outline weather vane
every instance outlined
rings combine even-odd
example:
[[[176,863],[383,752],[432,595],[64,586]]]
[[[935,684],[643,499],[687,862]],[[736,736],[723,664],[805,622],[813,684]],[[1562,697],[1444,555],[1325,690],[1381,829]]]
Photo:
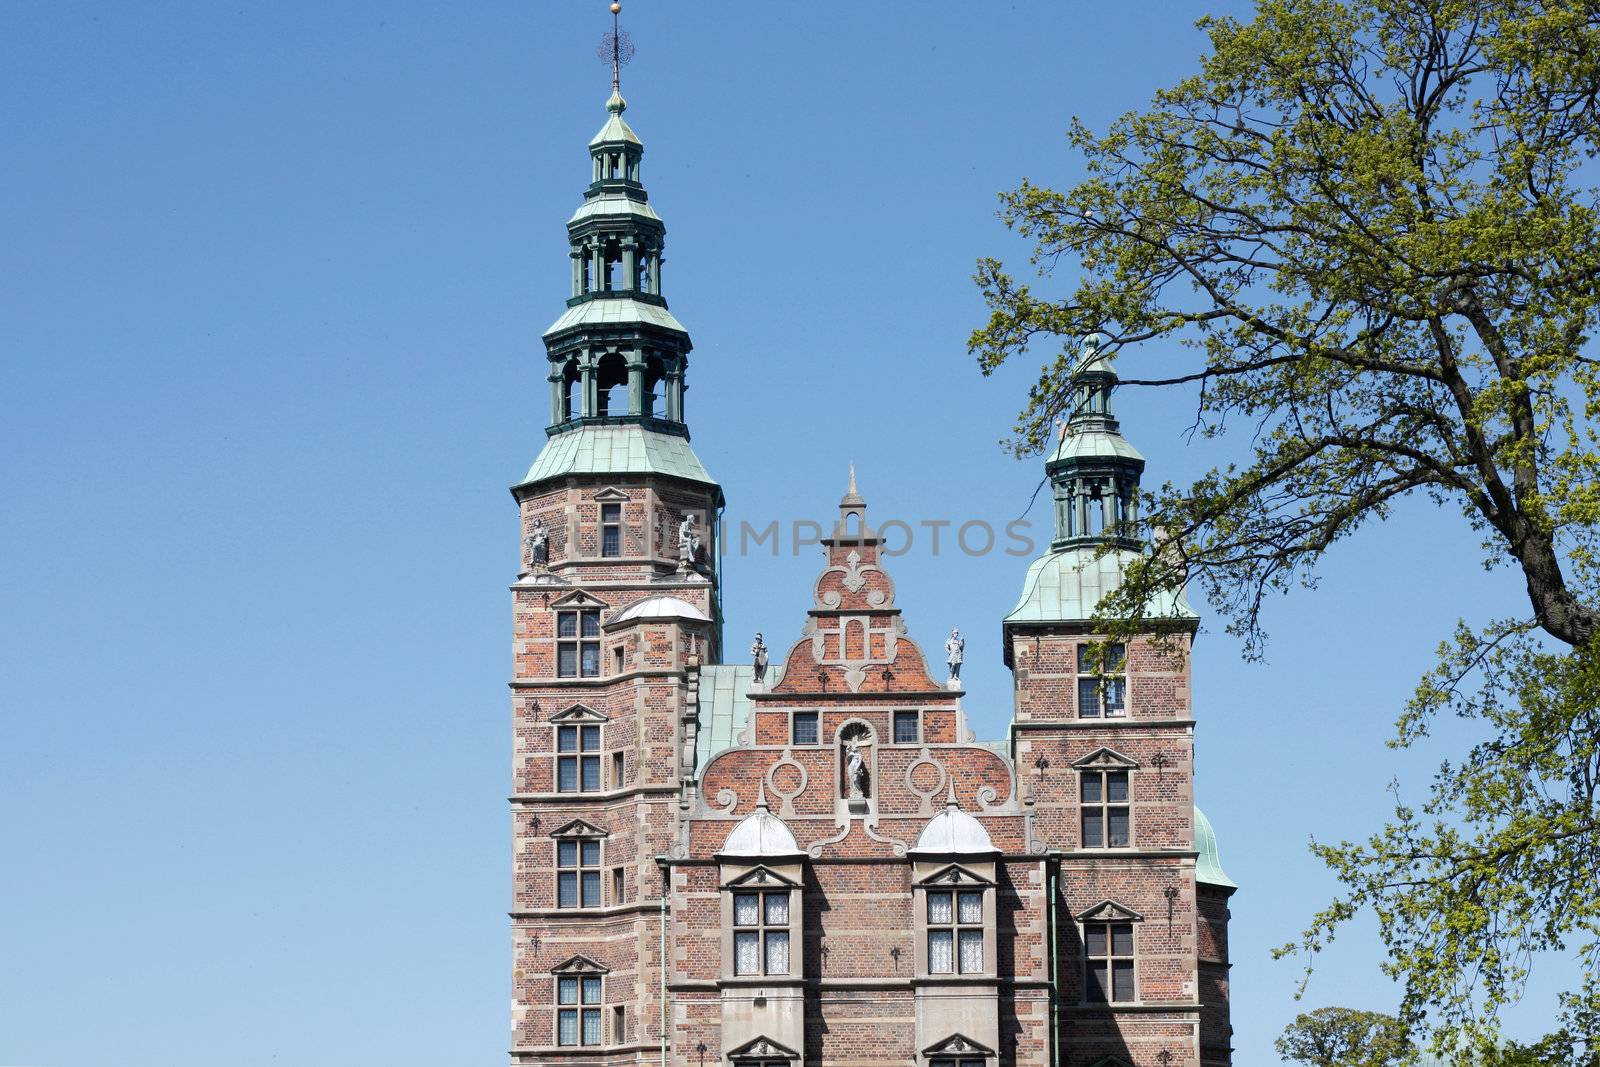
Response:
[[[613,27],[603,37],[596,53],[602,61],[609,61],[612,67],[612,88],[614,93],[620,94],[620,69],[633,59],[635,49],[632,40],[628,33],[620,28],[621,2],[612,2],[609,7],[613,17]]]

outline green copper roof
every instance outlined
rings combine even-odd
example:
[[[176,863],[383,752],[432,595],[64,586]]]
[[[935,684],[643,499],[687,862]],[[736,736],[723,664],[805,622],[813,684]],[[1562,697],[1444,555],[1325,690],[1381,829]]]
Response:
[[[701,463],[685,437],[651,430],[639,425],[625,424],[605,426],[586,426],[557,434],[549,438],[521,484],[525,485],[551,478],[583,474],[651,474],[669,476],[713,485],[717,484]]]
[[[546,337],[568,329],[581,326],[606,325],[640,322],[680,332],[688,332],[664,306],[637,301],[629,297],[602,297],[583,302],[567,309],[545,332]]]
[[[1146,458],[1119,433],[1099,429],[1081,430],[1073,428],[1062,437],[1047,461],[1047,465],[1070,460],[1079,460],[1107,456],[1136,461],[1142,464]]]
[[[1083,546],[1050,553],[1034,561],[1025,577],[1023,597],[1005,619],[1005,623],[1081,621],[1090,621],[1101,601],[1121,584],[1125,566],[1139,558],[1138,553],[1123,548],[1102,554],[1097,546]],[[1168,591],[1158,596],[1147,610],[1146,618],[1194,620],[1199,617],[1180,591]]]
[[[1227,888],[1238,889],[1237,884],[1230,879],[1221,866],[1215,833],[1209,820],[1196,805],[1194,809],[1194,826],[1195,844],[1198,855],[1196,862],[1196,872],[1197,882]]]
[[[733,746],[749,721],[753,704],[748,695],[754,683],[753,667],[749,665],[708,665],[701,668],[699,685],[695,777],[699,778],[704,768],[716,754]],[[767,686],[775,686],[782,676],[782,664],[768,664]]]
[[[658,223],[662,221],[648,203],[633,199],[621,193],[606,193],[585,201],[568,221],[569,226],[588,218],[600,216],[615,217],[625,216],[653,221]]]
[[[590,148],[606,143],[627,142],[640,145],[643,144],[625,120],[620,115],[626,108],[626,103],[619,93],[614,92],[607,102],[608,118],[600,130],[589,143]]]

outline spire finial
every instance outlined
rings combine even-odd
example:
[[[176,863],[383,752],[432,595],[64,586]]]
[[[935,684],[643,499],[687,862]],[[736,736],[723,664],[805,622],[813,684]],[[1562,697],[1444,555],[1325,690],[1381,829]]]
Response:
[[[959,808],[959,804],[956,795],[953,778],[949,782],[947,794],[947,808]]]
[[[756,804],[757,810],[768,810],[769,805],[765,793],[765,779],[764,776],[758,781],[758,796]]]
[[[612,92],[607,104],[607,110],[618,114],[627,107],[620,93],[620,70],[632,59],[635,49],[630,36],[620,28],[621,3],[613,1],[609,6],[613,17],[613,27],[602,39],[598,52],[599,58],[610,63],[612,70]]]
[[[847,491],[840,503],[841,508],[860,508],[866,505],[858,490],[854,465],[852,460],[849,469],[849,475]]]

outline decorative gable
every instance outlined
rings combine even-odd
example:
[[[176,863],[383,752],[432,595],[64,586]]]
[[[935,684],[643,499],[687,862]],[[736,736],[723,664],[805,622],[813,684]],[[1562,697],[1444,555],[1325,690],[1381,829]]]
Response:
[[[993,1056],[994,1050],[959,1033],[956,1033],[923,1050],[925,1056],[961,1055],[976,1056]]]
[[[919,882],[920,886],[933,887],[945,885],[961,885],[990,886],[994,884],[992,880],[985,878],[966,868],[959,865],[952,864],[941,869]]]
[[[575,704],[550,716],[548,721],[554,723],[584,722],[591,723],[604,723],[608,721],[607,716],[593,709],[581,704]]]
[[[1072,767],[1079,770],[1107,769],[1112,770],[1130,770],[1139,768],[1138,762],[1111,749],[1102,747],[1073,763]]]
[[[585,955],[577,954],[551,969],[552,974],[589,974],[602,975],[608,973],[610,969],[603,964]]]
[[[1131,1067],[1127,1062],[1119,1058],[1113,1056],[1109,1056],[1094,1062],[1090,1067]]]
[[[574,591],[552,601],[549,606],[553,609],[608,609],[610,605],[583,591]]]
[[[623,502],[631,499],[627,493],[613,486],[608,486],[596,492],[593,499],[598,502],[606,503]]]
[[[609,831],[577,818],[565,824],[550,833],[550,837],[566,837],[603,838],[609,836]]]
[[[728,1053],[728,1057],[735,1060],[749,1058],[799,1060],[799,1055],[796,1051],[766,1037],[762,1036],[735,1048]]]
[[[799,883],[764,866],[758,866],[723,884],[723,888],[762,887],[773,886],[799,887]]]
[[[1078,921],[1114,921],[1143,922],[1143,916],[1133,910],[1108,899],[1083,912],[1076,917]]]

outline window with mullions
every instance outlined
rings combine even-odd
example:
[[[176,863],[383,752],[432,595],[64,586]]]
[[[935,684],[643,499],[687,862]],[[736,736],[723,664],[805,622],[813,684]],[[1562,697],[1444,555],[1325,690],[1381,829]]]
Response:
[[[598,677],[600,673],[600,629],[598,608],[557,612],[557,677]]]
[[[814,711],[802,711],[793,713],[792,719],[791,744],[796,745],[813,745],[818,743],[818,713]]]
[[[596,1046],[602,1044],[601,1031],[602,978],[597,976],[557,976],[557,1044],[563,1046]]]
[[[601,731],[598,725],[562,725],[557,727],[557,792],[588,792],[601,790]]]
[[[1113,771],[1090,770],[1081,772],[1081,796],[1082,848],[1125,848],[1131,845],[1129,808],[1130,796],[1130,774],[1125,770]]]
[[[1126,1003],[1136,1001],[1133,924],[1128,922],[1108,923],[1084,923],[1084,939],[1086,963],[1086,999],[1093,1003]]]
[[[1126,664],[1125,645],[1116,643],[1102,646],[1086,644],[1078,646],[1078,704],[1080,717],[1121,717],[1126,715]]]
[[[983,890],[930,890],[926,893],[928,932],[928,970],[930,974],[983,973],[984,966]]]
[[[893,721],[893,739],[896,744],[913,744],[919,742],[919,712],[912,710],[910,711],[895,711]]]
[[[601,557],[620,557],[622,552],[621,504],[602,504],[601,509]]]
[[[790,973],[789,890],[768,892],[735,892],[733,902],[735,975],[786,975]]]
[[[579,839],[557,839],[557,907],[562,908],[585,908],[601,906],[601,846],[599,840]]]

